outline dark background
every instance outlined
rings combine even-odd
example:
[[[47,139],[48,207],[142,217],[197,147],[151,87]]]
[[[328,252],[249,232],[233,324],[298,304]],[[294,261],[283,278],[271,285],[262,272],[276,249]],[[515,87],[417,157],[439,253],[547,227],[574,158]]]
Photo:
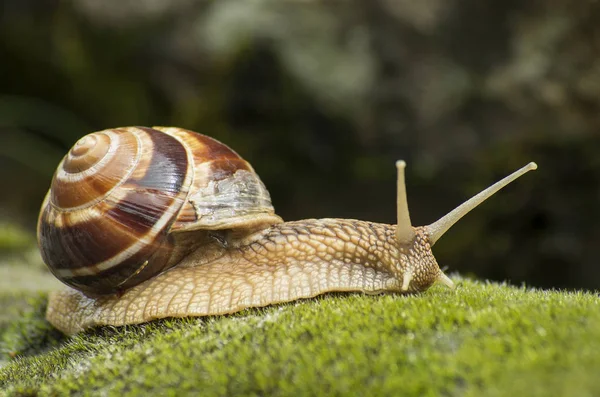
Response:
[[[315,217],[347,217],[390,223],[395,221],[395,159],[406,159],[409,204],[414,225],[431,223],[483,188],[530,161],[537,161],[540,170],[525,176],[461,221],[433,248],[441,266],[461,274],[544,287],[597,289],[600,281],[600,2],[580,0],[423,0],[269,1],[255,2],[233,1],[1,0],[0,11],[0,228],[23,230],[31,247],[38,208],[59,160],[79,137],[95,130],[128,125],[175,125],[208,134],[228,144],[251,162],[271,192],[276,210],[287,220]]]

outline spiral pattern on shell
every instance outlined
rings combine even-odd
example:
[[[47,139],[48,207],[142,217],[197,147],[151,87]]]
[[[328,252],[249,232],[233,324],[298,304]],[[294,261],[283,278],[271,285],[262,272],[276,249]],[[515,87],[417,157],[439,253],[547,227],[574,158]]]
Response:
[[[258,225],[278,223],[282,220],[275,215],[268,192],[249,164],[227,146],[209,137],[179,128],[124,127],[96,132],[81,138],[60,163],[42,207],[38,224],[38,241],[43,259],[55,276],[68,285],[90,294],[104,294],[125,290],[173,266],[185,255],[197,247],[193,241],[202,242],[202,238],[180,239],[173,236],[184,233],[205,233],[209,230],[244,228],[252,229]],[[189,241],[189,247],[176,247],[181,241]]]

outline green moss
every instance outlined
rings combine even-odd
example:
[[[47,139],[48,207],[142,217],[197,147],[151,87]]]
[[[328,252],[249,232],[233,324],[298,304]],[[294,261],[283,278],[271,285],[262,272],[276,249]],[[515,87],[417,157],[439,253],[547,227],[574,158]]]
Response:
[[[517,395],[540,396],[567,395],[590,396],[600,394],[597,372],[600,367],[600,306],[596,294],[541,291],[459,279],[460,286],[455,293],[437,286],[423,294],[414,296],[341,294],[262,309],[248,310],[233,316],[159,321],[139,326],[107,327],[61,340],[42,321],[44,299],[35,300],[28,317],[21,319],[4,337],[6,351],[25,351],[25,355],[11,359],[0,371],[0,388],[5,387],[10,395],[36,393],[40,395],[86,394],[135,395],[233,395],[354,395],[359,391],[374,395],[399,395],[496,396]]]
[[[4,359],[5,361],[20,356],[36,355],[56,345],[60,340],[65,339],[63,335],[52,327],[44,318],[47,300],[45,296],[41,293],[35,296],[31,296],[19,295],[0,297],[0,302],[6,305],[8,309],[4,317],[9,317],[12,313],[13,317],[11,322],[4,321],[0,323],[0,365]]]

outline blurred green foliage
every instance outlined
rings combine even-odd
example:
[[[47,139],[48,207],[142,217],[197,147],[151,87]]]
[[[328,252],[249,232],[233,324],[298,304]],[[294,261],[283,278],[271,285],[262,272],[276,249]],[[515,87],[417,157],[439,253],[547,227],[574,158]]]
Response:
[[[36,243],[32,237],[31,233],[28,232],[14,224],[0,224],[0,253],[10,251],[21,251],[31,247]]]
[[[429,224],[485,186],[531,160],[538,161],[541,169],[504,191],[453,229],[435,248],[440,265],[490,278],[532,283],[542,286],[598,288],[600,273],[593,256],[600,232],[597,226],[600,172],[597,156],[600,106],[599,3],[584,1],[525,2],[496,0],[397,2],[370,0],[295,2],[196,1],[136,2],[77,0],[60,1],[6,0],[0,6],[0,172],[5,188],[0,190],[0,220],[21,225],[33,236],[37,213],[57,162],[79,137],[95,130],[125,125],[174,125],[195,130],[224,141],[252,163],[271,192],[277,211],[286,219],[317,217],[347,217],[392,223],[395,218],[395,159],[407,159],[407,185],[413,223]]]

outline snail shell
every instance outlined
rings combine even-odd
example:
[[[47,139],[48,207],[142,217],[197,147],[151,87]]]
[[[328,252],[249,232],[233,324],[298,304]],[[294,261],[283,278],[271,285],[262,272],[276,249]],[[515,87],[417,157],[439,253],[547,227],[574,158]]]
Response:
[[[283,221],[274,212],[268,192],[250,164],[227,146],[207,136],[179,128],[163,128],[127,127],[105,130],[87,135],[80,139],[59,164],[41,210],[38,225],[38,241],[43,259],[55,276],[64,283],[89,295],[101,295],[124,291],[170,268],[192,251],[213,238],[222,239],[227,231],[235,230],[238,237]]]

